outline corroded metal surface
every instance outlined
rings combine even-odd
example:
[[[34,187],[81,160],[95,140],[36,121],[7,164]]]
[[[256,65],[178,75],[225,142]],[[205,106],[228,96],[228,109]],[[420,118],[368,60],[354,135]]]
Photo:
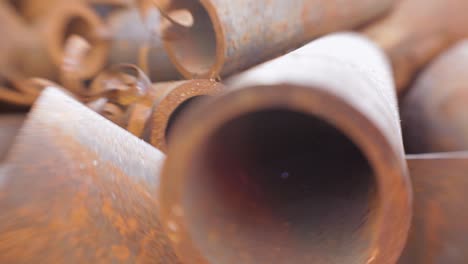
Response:
[[[404,93],[415,76],[421,69],[435,57],[457,41],[468,36],[468,16],[466,16],[466,10],[468,10],[468,1],[460,0],[400,0],[390,15],[366,29],[365,32],[385,50],[391,59],[395,73],[395,77],[398,91],[399,94]]]
[[[23,39],[21,51],[18,55],[17,68],[27,77],[38,77],[47,78],[55,81],[58,79],[59,67],[62,66],[64,57],[64,43],[71,35],[79,35],[86,39],[90,44],[91,48],[83,62],[83,66],[75,73],[81,77],[89,77],[97,73],[103,66],[107,57],[108,47],[108,43],[104,36],[106,34],[104,24],[94,11],[84,3],[80,1],[61,1],[57,0],[43,1],[36,1],[20,1],[15,8],[16,14],[23,23],[28,32],[16,33],[24,37]]]
[[[142,138],[165,153],[167,149],[167,141],[174,122],[186,108],[203,98],[215,95],[221,92],[224,87],[221,83],[210,80],[191,80],[157,83],[151,84],[149,79],[142,70],[133,65],[121,64],[114,66],[98,75],[91,85],[89,91],[105,102],[93,102],[89,105],[95,110],[136,136]]]
[[[44,31],[44,37],[47,41],[47,47],[53,62],[57,67],[62,67],[64,58],[64,51],[63,46],[65,41],[71,36],[76,35],[83,37],[90,44],[90,49],[83,60],[82,65],[79,70],[75,72],[76,75],[83,78],[94,76],[98,71],[102,69],[108,57],[109,42],[106,38],[107,33],[102,20],[97,15],[94,11],[83,3],[74,1],[75,2],[63,2],[52,9],[48,13],[49,18],[46,23]]]
[[[165,41],[169,56],[179,71],[187,78],[211,78],[229,75],[246,69],[264,61],[274,58],[300,46],[322,35],[335,31],[349,29],[363,24],[388,10],[394,0],[383,0],[379,1],[369,0],[340,1],[334,0],[321,1],[299,0],[286,1],[282,0],[267,0],[263,1],[255,0],[202,0],[198,1],[184,0],[175,0],[171,1],[157,1],[164,11],[168,13],[178,9],[188,9],[194,17],[194,25],[178,38]]]
[[[1,168],[0,179],[0,263],[178,263],[160,226],[156,209],[158,205],[156,197],[159,185],[158,174],[164,157],[160,152],[124,131],[57,90],[48,88],[34,106]]]
[[[158,12],[154,8],[145,18],[147,22],[144,23],[137,9],[126,9],[111,14],[108,21],[112,37],[112,43],[109,56],[109,64],[126,63],[136,64],[146,72],[153,82],[176,80],[180,78],[177,71],[170,61],[165,50],[159,33],[157,33],[161,18]]]
[[[4,103],[8,103],[13,104],[20,106],[31,106],[40,94],[44,88],[49,86],[54,87],[59,87],[59,85],[44,79],[36,78],[25,79],[17,76],[10,78],[0,75],[0,101]]]
[[[408,156],[408,164],[414,189],[414,209],[412,225],[407,245],[398,264],[438,264],[443,263],[460,264],[465,263],[468,258],[468,242],[467,217],[468,207],[466,190],[468,186],[468,153],[451,153]]]
[[[383,53],[368,40],[353,34],[342,34],[321,39],[285,56],[254,68],[227,81],[232,91],[201,105],[182,117],[175,125],[163,173],[161,196],[161,219],[178,256],[188,263],[373,263],[377,264],[395,263],[403,249],[410,223],[412,194],[405,161],[395,92],[389,65]]]
[[[463,41],[433,61],[431,65],[425,70],[421,74],[416,80],[414,85],[403,99],[401,108],[404,132],[405,143],[409,152],[414,153],[424,153],[468,150],[468,122],[466,115],[468,108],[468,41]]]
[[[187,108],[199,101],[218,94],[224,90],[224,86],[217,82],[209,80],[188,80],[175,82],[159,83],[154,84],[149,95],[153,102],[150,115],[146,123],[143,138],[152,145],[164,152],[167,151],[169,137],[172,132],[173,123],[183,115]]]

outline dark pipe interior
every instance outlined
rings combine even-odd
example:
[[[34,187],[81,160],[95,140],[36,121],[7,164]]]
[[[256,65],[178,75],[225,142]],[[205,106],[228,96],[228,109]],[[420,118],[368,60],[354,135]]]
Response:
[[[201,99],[205,98],[207,96],[195,96],[185,101],[176,108],[170,116],[167,124],[165,133],[166,137],[166,141],[168,141],[170,136],[170,134],[172,131],[173,126],[177,120],[182,116],[180,115],[189,108],[195,103]]]
[[[194,25],[186,32],[178,38],[171,40],[171,45],[173,54],[177,59],[180,65],[195,76],[203,74],[209,71],[211,67],[215,64],[216,58],[216,36],[212,22],[208,14],[202,5],[198,1],[194,1],[188,6],[188,10],[192,13],[194,20]]]
[[[371,226],[374,222],[377,203],[377,184],[370,165],[359,149],[344,135],[333,126],[314,116],[283,109],[272,109],[248,114],[226,123],[211,135],[194,156],[184,200],[188,218],[189,230],[203,253],[211,263],[365,263],[369,255],[367,248],[372,239]]]

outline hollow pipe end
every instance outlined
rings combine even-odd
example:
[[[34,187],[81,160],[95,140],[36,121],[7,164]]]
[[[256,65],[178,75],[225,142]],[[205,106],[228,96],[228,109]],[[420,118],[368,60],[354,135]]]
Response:
[[[222,74],[226,57],[226,50],[225,33],[217,10],[211,1],[202,0],[196,3],[188,3],[176,8],[183,8],[191,12],[194,20],[194,25],[184,31],[174,38],[166,39],[163,38],[163,43],[169,58],[181,75],[188,79],[202,79],[206,78],[211,79],[220,77]]]
[[[149,143],[162,151],[167,151],[168,146],[169,130],[172,130],[172,123],[177,120],[179,111],[184,111],[183,107],[200,97],[209,96],[213,96],[219,94],[224,88],[223,84],[210,80],[191,80],[187,81],[176,82],[176,85],[171,87],[162,94],[158,95],[155,99],[157,103],[153,107],[150,117],[145,128],[146,132],[144,137]],[[160,84],[163,86],[166,84]]]
[[[181,260],[199,263],[212,263],[220,260],[205,252],[222,251],[237,239],[241,241],[240,237],[256,230],[235,229],[229,237],[221,236],[222,240],[216,239],[216,235],[224,232],[220,229],[202,233],[207,237],[202,246],[192,217],[194,201],[186,196],[194,192],[189,184],[201,184],[191,180],[200,168],[199,158],[204,152],[198,151],[208,145],[213,133],[225,124],[243,115],[267,109],[283,109],[320,117],[346,135],[363,153],[368,160],[375,174],[377,185],[377,199],[372,202],[373,213],[368,222],[364,223],[363,240],[370,244],[352,252],[347,252],[345,258],[364,263],[395,263],[403,250],[410,224],[412,205],[412,192],[405,165],[391,145],[368,118],[341,98],[325,90],[288,85],[251,87],[230,93],[208,103],[198,106],[181,118],[174,129],[166,163],[163,169],[160,196],[161,206],[160,210],[162,222],[175,249]],[[241,252],[246,263],[260,263],[269,257],[272,261],[281,259],[294,261],[301,260],[320,260],[324,263],[333,263],[335,252],[321,252],[322,256],[310,255],[321,250],[310,248],[299,253],[292,248],[277,251],[270,245],[265,245],[263,249],[269,256],[260,253],[260,248],[244,248]],[[205,218],[216,227],[218,219],[214,218]],[[287,243],[298,248],[308,248],[300,244]],[[205,212],[196,207],[197,215]],[[250,241],[262,238],[251,236]],[[259,225],[258,230],[266,228]],[[271,243],[278,242],[272,238]],[[244,144],[240,141],[233,144]]]
[[[84,4],[68,2],[55,7],[44,26],[44,32],[48,51],[54,64],[59,67],[62,67],[65,55],[64,47],[67,39],[73,35],[78,35],[87,41],[91,45],[90,49],[82,62],[82,66],[75,70],[74,74],[79,78],[88,78],[92,76],[102,69],[105,64],[109,50],[109,42],[103,34],[106,30],[104,25],[100,18],[90,9]]]

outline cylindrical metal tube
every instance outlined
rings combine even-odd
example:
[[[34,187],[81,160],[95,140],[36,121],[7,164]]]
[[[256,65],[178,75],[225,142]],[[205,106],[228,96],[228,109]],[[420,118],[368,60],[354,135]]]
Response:
[[[157,192],[159,187],[158,172],[164,158],[162,153],[114,125],[59,91],[54,89],[47,89],[35,104],[0,170],[0,262],[7,263],[178,263],[159,222]]]
[[[9,3],[17,12],[25,22],[29,24],[33,24],[37,22],[37,20],[44,16],[46,16],[48,12],[54,5],[59,4],[61,0],[2,0],[5,2]]]
[[[153,102],[149,117],[145,124],[145,132],[142,138],[163,152],[167,151],[169,138],[172,133],[173,124],[185,113],[188,108],[202,100],[220,93],[224,89],[223,85],[217,82],[209,80],[189,80],[185,81],[162,83],[158,83],[154,84],[149,96],[151,97]]]
[[[468,9],[468,1],[460,0],[437,0],[433,1],[419,0],[400,0],[393,11],[387,17],[363,30],[386,51],[392,62],[397,86],[398,93],[402,94],[408,89],[416,74],[435,57],[457,41],[468,36],[468,16],[465,14]]]
[[[28,35],[30,32],[27,26],[24,22],[16,13],[14,8],[6,2],[0,1],[0,24],[2,25],[0,28],[0,34],[4,36],[9,36],[0,42],[0,75],[4,76],[7,71],[11,71],[18,63],[17,57],[23,52],[28,39]]]
[[[143,139],[164,152],[166,151],[168,139],[172,129],[172,124],[193,104],[221,92],[224,87],[221,83],[210,80],[191,80],[157,83],[152,84],[147,76],[137,66],[126,64],[118,64],[103,72],[95,78],[89,90],[102,98],[91,103],[93,109],[138,137]]]
[[[408,164],[414,191],[414,209],[412,223],[407,244],[398,264],[432,264],[447,263],[458,264],[465,263],[468,258],[468,225],[466,212],[468,212],[467,196],[468,180],[466,176],[468,171],[468,152],[452,153],[417,155],[408,156]]]
[[[394,0],[359,0],[349,1],[333,0],[321,1],[299,0],[244,0],[240,1],[224,0],[173,0],[171,4],[163,3],[162,6],[168,14],[175,9],[186,9],[190,11],[194,19],[194,25],[177,37],[166,40],[165,43],[169,56],[179,71],[187,78],[213,78],[232,74],[283,54],[304,44],[319,36],[335,31],[349,29],[358,26],[383,13],[393,4]]]
[[[423,153],[468,150],[468,122],[466,115],[468,108],[468,41],[463,41],[433,61],[431,65],[424,71],[420,75],[416,80],[413,86],[402,100],[401,107],[405,144],[409,153]]]
[[[68,2],[63,2],[51,9],[48,13],[47,18],[42,19],[38,29],[41,33],[41,37],[46,41],[45,45],[53,63],[57,68],[63,66],[65,57],[64,54],[64,44],[67,39],[74,35],[80,36],[88,42],[90,49],[83,59],[79,68],[75,71],[75,75],[80,78],[88,78],[93,76],[99,72],[105,64],[108,57],[109,42],[106,38],[106,30],[102,20],[98,17],[96,13],[82,2]]]
[[[376,263],[383,264],[396,262],[404,246],[411,218],[411,187],[405,161],[395,92],[389,65],[383,53],[368,40],[353,34],[341,34],[321,39],[283,57],[259,66],[227,81],[227,85],[234,90],[197,107],[181,118],[175,125],[167,160],[163,170],[160,196],[162,222],[181,262],[202,263]]]
[[[159,28],[161,18],[156,9],[149,13],[147,17],[149,26],[144,23],[137,9],[127,9],[118,11],[112,13],[108,20],[112,38],[109,57],[108,64],[129,63],[137,65],[144,70],[153,82],[160,81],[168,81],[180,79],[178,72],[173,65],[164,49],[160,34],[156,33]]]
[[[81,63],[81,65],[76,72],[77,78],[87,78],[92,76],[102,69],[107,58],[108,46],[108,42],[105,38],[106,31],[103,23],[94,11],[84,3],[79,1],[64,1],[53,0],[49,1],[26,1],[21,5],[22,9],[17,9],[18,13],[24,17],[31,19],[29,27],[22,44],[21,52],[18,52],[16,67],[26,77],[36,77],[47,78],[56,81],[58,80],[59,70],[64,64],[64,48],[66,40],[73,35],[78,35],[87,41],[90,45],[90,49]],[[26,16],[24,12],[31,15]],[[45,10],[41,11],[43,7]]]

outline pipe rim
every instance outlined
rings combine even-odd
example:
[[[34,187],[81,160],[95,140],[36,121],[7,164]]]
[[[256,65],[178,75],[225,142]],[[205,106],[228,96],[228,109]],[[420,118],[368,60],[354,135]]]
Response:
[[[289,85],[272,85],[252,87],[234,92],[216,101],[198,107],[175,124],[174,143],[168,151],[168,160],[163,168],[160,195],[161,206],[160,210],[162,223],[170,238],[178,255],[182,261],[200,261],[196,263],[208,263],[192,240],[190,232],[184,218],[182,201],[185,171],[190,170],[189,163],[193,152],[204,140],[203,135],[210,134],[221,126],[224,120],[231,120],[243,114],[269,108],[278,107],[310,114],[320,118],[330,123],[350,139],[362,152],[367,159],[374,172],[377,182],[378,204],[374,223],[372,227],[374,231],[370,249],[365,255],[369,263],[395,263],[403,250],[409,230],[412,213],[412,193],[406,165],[403,158],[399,156],[398,151],[373,123],[344,99],[324,89],[313,89],[309,87]],[[211,113],[211,118],[207,118],[207,113]],[[218,110],[209,112],[209,108]],[[178,227],[174,233],[174,225]],[[198,121],[191,123],[190,119]],[[177,157],[176,161],[171,157]]]

